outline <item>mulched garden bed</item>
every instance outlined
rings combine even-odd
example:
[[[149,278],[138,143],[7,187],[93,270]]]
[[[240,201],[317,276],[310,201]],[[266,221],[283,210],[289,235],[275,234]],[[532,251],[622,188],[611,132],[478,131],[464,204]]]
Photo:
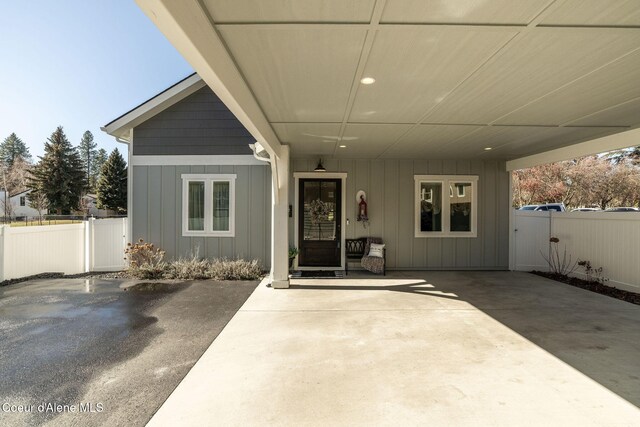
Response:
[[[632,292],[605,285],[601,283],[593,281],[589,281],[574,277],[552,273],[537,271],[532,271],[531,273],[570,285],[615,298],[638,305],[640,305],[640,293]]]

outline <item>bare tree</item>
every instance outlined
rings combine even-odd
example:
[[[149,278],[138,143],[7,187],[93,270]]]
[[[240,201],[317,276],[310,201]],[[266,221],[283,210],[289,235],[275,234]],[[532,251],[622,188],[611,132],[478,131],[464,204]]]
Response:
[[[28,196],[29,206],[38,211],[38,221],[41,226],[43,222],[43,217],[45,213],[49,207],[49,203],[45,194],[38,191],[32,190]]]
[[[616,156],[614,162],[613,157],[599,156],[588,156],[572,160],[542,165],[523,170],[513,171],[513,205],[517,207],[527,204],[539,204],[551,202],[562,202],[568,207],[597,206],[603,209],[616,205],[621,206],[631,206],[640,204],[640,166],[634,163],[633,158]]]
[[[11,203],[10,198],[8,192],[5,191],[5,196],[2,201],[1,199],[0,202],[0,206],[2,209],[3,214],[5,218],[5,220],[7,220],[13,217],[13,206]]]

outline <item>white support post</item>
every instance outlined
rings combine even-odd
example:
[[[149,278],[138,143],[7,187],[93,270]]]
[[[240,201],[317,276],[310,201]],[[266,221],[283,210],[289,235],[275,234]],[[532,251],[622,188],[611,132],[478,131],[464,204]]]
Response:
[[[513,207],[513,172],[508,170],[509,176],[509,198],[508,202],[509,216],[509,271],[515,271],[516,267],[516,242],[515,215],[515,211]]]
[[[128,163],[127,168],[127,231],[126,235],[127,241],[124,243],[132,243],[133,235],[133,168],[133,164],[132,160],[133,156],[134,132],[132,128],[130,131],[129,143],[127,146],[127,159]]]
[[[272,288],[289,288],[288,265],[288,198],[289,176],[289,146],[282,146],[280,152],[280,156],[272,156],[272,173],[275,177],[272,181],[272,194],[271,265],[270,279]]]
[[[84,238],[84,271],[89,273],[92,269],[93,259],[93,243],[94,225],[95,218],[90,218],[84,223],[85,229]]]
[[[124,258],[124,253],[127,248],[127,245],[129,241],[129,237],[128,224],[130,221],[126,218],[122,218],[122,251],[121,253]],[[126,263],[125,266],[126,268]]]
[[[9,231],[9,226],[5,225],[0,225],[0,281],[4,281],[6,276],[5,271],[6,244],[7,234]]]

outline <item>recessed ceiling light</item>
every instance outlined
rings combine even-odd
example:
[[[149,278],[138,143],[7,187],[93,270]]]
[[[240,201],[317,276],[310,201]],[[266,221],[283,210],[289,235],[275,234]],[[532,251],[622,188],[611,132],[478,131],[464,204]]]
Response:
[[[340,148],[346,148],[346,145],[339,145]]]
[[[489,151],[492,150],[492,147],[485,147],[484,149],[485,151]]]
[[[375,83],[375,78],[369,77],[365,77],[360,80],[362,84],[369,85]]]

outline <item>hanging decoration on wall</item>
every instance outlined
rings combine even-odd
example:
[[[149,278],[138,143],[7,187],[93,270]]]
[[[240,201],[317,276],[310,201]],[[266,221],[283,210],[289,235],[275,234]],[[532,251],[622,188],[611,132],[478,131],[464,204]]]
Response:
[[[356,195],[357,207],[358,210],[357,219],[358,222],[362,223],[363,227],[365,228],[369,225],[368,211],[368,207],[366,199],[366,192],[362,190],[359,190]]]

